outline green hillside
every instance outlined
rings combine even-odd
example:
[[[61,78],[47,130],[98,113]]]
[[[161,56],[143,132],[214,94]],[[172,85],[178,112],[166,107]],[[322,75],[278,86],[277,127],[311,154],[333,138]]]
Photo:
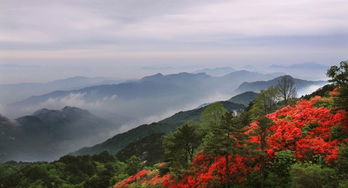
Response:
[[[71,154],[73,155],[86,155],[97,154],[106,151],[110,153],[115,154],[129,144],[140,140],[147,136],[158,133],[169,133],[175,131],[177,127],[187,122],[194,121],[198,121],[201,114],[209,105],[204,107],[192,110],[179,112],[172,116],[161,121],[149,124],[140,125],[140,126],[123,133],[117,135],[109,139],[104,142],[91,147],[86,147],[79,150]],[[239,104],[232,103],[227,101],[223,101],[222,103],[227,110],[231,112],[234,111],[241,111],[245,108],[243,105]]]

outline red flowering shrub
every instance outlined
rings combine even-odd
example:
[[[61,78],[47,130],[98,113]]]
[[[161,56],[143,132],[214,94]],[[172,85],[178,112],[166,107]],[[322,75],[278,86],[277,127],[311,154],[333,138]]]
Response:
[[[314,97],[309,100],[300,100],[294,105],[285,107],[267,115],[274,123],[274,124],[267,128],[268,134],[266,140],[268,146],[264,149],[268,156],[268,160],[273,160],[273,158],[279,151],[288,150],[293,151],[295,158],[300,161],[312,160],[314,156],[319,156],[328,163],[330,163],[337,159],[338,155],[339,144],[343,142],[348,142],[348,137],[338,138],[333,138],[332,129],[339,128],[338,132],[348,136],[348,125],[347,112],[342,110],[338,111],[333,111],[330,106],[332,102],[331,97],[328,98]],[[148,171],[141,171],[116,185],[117,188],[125,187],[135,181],[140,181],[144,185],[160,185],[171,188],[200,188],[218,186],[226,182],[226,170],[229,170],[230,178],[234,183],[241,184],[245,181],[245,177],[252,171],[259,171],[259,164],[249,165],[247,163],[254,160],[253,158],[239,155],[229,156],[230,166],[226,169],[225,158],[221,156],[217,156],[214,158],[203,152],[199,152],[193,160],[191,165],[182,179],[175,181],[170,173],[161,177],[158,173],[151,178],[146,179],[146,174],[151,173]],[[246,134],[248,134],[251,142],[260,143],[260,138],[253,133],[258,127],[258,122],[253,122],[247,128]],[[334,90],[330,95],[337,95],[337,90]]]
[[[129,187],[129,184],[136,182],[138,182],[144,179],[148,174],[152,172],[153,171],[147,170],[142,170],[124,180],[120,182],[113,187],[118,188],[125,188]]]

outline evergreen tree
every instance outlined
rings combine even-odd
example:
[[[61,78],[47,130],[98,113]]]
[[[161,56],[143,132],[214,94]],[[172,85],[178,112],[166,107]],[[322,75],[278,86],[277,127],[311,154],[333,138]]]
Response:
[[[220,124],[221,118],[226,112],[228,112],[221,102],[218,102],[211,104],[208,106],[206,108],[202,113],[200,118],[201,122],[201,123],[205,128],[209,129],[211,126]]]
[[[225,187],[229,187],[231,183],[231,179],[229,169],[229,156],[232,156],[232,160],[237,153],[243,155],[247,148],[244,147],[247,137],[240,123],[238,123],[238,119],[231,113],[227,113],[222,116],[220,123],[212,126],[211,131],[207,136],[205,140],[204,147],[205,152],[209,153],[212,157],[220,155],[225,157],[226,172],[225,177],[227,181]]]
[[[329,70],[327,72],[327,76],[331,78],[331,79],[328,81],[333,83],[336,85],[341,87],[343,86],[347,86],[348,84],[348,61],[342,61],[339,66],[331,66]]]
[[[271,126],[273,123],[274,122],[270,119],[264,116],[258,119],[258,125],[257,129],[254,130],[255,135],[257,135],[259,139],[259,144],[260,152],[261,152],[259,156],[260,162],[260,168],[261,184],[261,188],[265,187],[264,186],[264,185],[266,174],[265,175],[266,169],[267,155],[265,151],[265,148],[266,150],[268,144],[266,139],[269,133],[267,132],[267,128]]]
[[[327,72],[327,76],[331,78],[328,82],[332,82],[335,86],[339,87],[339,95],[334,98],[335,104],[335,105],[337,108],[338,109],[342,109],[348,111],[348,61],[342,61],[339,66],[331,66],[329,70]]]
[[[172,163],[173,168],[178,169],[184,168],[188,166],[188,165],[191,161],[193,157],[195,149],[200,145],[202,139],[200,135],[197,130],[196,126],[185,124],[185,125],[178,127],[176,131],[175,132],[164,137],[163,142],[165,153],[165,155],[166,159]]]
[[[276,88],[270,87],[272,88],[270,88],[266,90],[261,90],[260,94],[258,95],[257,96],[251,107],[250,111],[251,115],[251,119],[255,121],[260,117],[272,112],[277,109],[278,96],[278,92]]]
[[[132,175],[139,171],[142,167],[142,164],[139,158],[133,155],[133,156],[128,159],[127,161],[127,165],[126,172],[130,175]]]

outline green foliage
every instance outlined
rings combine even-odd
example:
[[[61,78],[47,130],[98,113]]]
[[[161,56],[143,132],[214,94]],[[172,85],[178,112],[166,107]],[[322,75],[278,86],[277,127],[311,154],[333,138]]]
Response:
[[[107,152],[108,151],[105,151],[97,155],[94,155],[92,156],[93,160],[103,163],[111,162],[115,161],[115,157]]]
[[[340,66],[333,65],[335,66],[331,66],[329,70],[327,72],[327,76],[331,78],[329,81],[339,86],[344,86],[348,85],[348,61],[341,61],[339,65]]]
[[[330,129],[330,139],[333,139],[331,140],[336,139],[342,140],[346,138],[347,138],[347,136],[343,129],[342,130],[342,125],[337,125],[339,126],[335,126]]]
[[[309,100],[311,98],[315,96],[327,97],[329,96],[329,92],[331,92],[336,86],[332,84],[328,84],[318,89],[312,93],[304,96],[301,98]]]
[[[336,107],[337,110],[343,110],[348,111],[348,85],[345,85],[340,88],[339,89],[339,95],[335,97],[334,98],[334,103]]]
[[[342,188],[347,188],[348,186],[348,179],[344,179],[346,180],[342,180],[339,182],[339,186],[337,187]]]
[[[334,104],[334,100],[330,98],[326,99],[328,100],[322,101],[318,101],[314,106],[318,108],[323,107],[331,109],[334,109],[337,105]]]
[[[23,163],[11,162],[7,162],[5,163],[0,163],[0,179],[4,177],[8,176],[17,172],[21,169],[25,167],[27,165],[29,165],[29,163]]]
[[[339,154],[338,159],[336,163],[337,163],[337,167],[339,174],[342,180],[343,179],[348,179],[348,144],[342,144],[339,149]]]
[[[14,162],[8,163],[0,163],[0,167],[2,176],[0,178],[0,187],[13,187],[26,188],[30,187],[34,188],[38,187],[47,188],[81,188],[85,187],[96,188],[106,188],[115,184],[115,181],[119,181],[130,175],[124,173],[126,172],[127,165],[121,162],[115,160],[113,156],[107,153],[100,153],[102,154],[91,156],[80,156],[76,157],[72,156],[65,156],[58,160],[50,163],[37,162],[35,163],[18,163]],[[118,175],[118,179],[114,177]]]
[[[327,72],[327,76],[331,78],[329,81],[333,83],[335,85],[339,87],[339,92],[340,94],[334,98],[335,105],[337,106],[337,109],[342,109],[348,111],[348,61],[343,61],[341,62],[340,62],[339,66],[331,66],[329,70]]]
[[[104,187],[108,187],[110,184],[110,180],[113,175],[113,174],[115,171],[111,165],[106,165],[104,170],[99,173],[91,178],[88,179],[84,184],[84,188],[93,188]]]
[[[212,156],[212,157],[220,155],[224,156],[226,161],[225,164],[227,170],[229,166],[229,157],[231,154],[233,159],[236,154],[245,155],[248,149],[249,148],[244,146],[245,142],[248,138],[246,134],[244,134],[245,130],[243,130],[243,126],[240,123],[238,118],[231,113],[225,113],[221,118],[218,124],[213,125],[210,127],[210,131],[204,140],[204,151]],[[227,188],[233,181],[230,176],[229,171],[226,171],[225,175],[227,180],[226,184]]]
[[[221,118],[220,123],[212,126],[210,129],[210,133],[207,136],[204,141],[204,150],[209,153],[213,156],[220,155],[225,155],[234,154],[242,152],[243,148],[236,147],[237,144],[243,144],[247,137],[244,133],[242,125],[238,122],[236,117],[231,113],[225,113]]]
[[[277,109],[278,91],[274,88],[272,87],[266,90],[262,90],[253,103],[253,104],[250,110],[251,115],[251,119],[255,121],[256,120],[260,117],[272,112],[276,110]]]
[[[250,91],[246,92],[245,92],[241,94],[235,96],[228,100],[228,101],[239,104],[243,104],[244,106],[248,106],[250,103],[251,102],[255,99],[258,94],[254,92]]]
[[[135,156],[131,156],[127,161],[127,165],[126,172],[130,175],[132,175],[139,171],[142,167],[142,163],[139,158]]]
[[[283,150],[285,151],[279,151],[275,157],[269,168],[270,168],[272,172],[274,172],[281,181],[282,183],[286,183],[288,178],[290,169],[292,164],[294,164],[296,161],[292,151],[288,150]]]
[[[295,163],[295,164],[291,166],[290,175],[291,183],[291,187],[298,188],[306,188],[310,187],[321,188],[333,188],[338,186],[337,180],[336,177],[337,176],[335,170],[331,168],[321,166],[316,164],[304,163]]]
[[[194,154],[195,149],[200,145],[202,138],[197,129],[196,126],[186,124],[182,126],[177,128],[175,132],[164,137],[163,143],[165,150],[165,156],[167,160],[171,163],[171,165],[174,169],[175,170],[179,170],[187,167],[192,159]]]
[[[205,108],[201,115],[201,122],[203,126],[207,128],[208,127],[219,125],[221,121],[221,117],[227,112],[228,112],[221,102],[219,102],[211,104]]]
[[[162,143],[162,139],[164,135],[165,134],[158,133],[147,136],[140,140],[130,144],[124,148],[116,154],[117,159],[122,160],[120,161],[125,161],[131,157],[133,155],[137,156],[139,158],[143,161],[147,163],[144,164],[147,166],[155,165],[154,164],[164,160],[164,149]]]
[[[267,166],[267,162],[268,160],[267,155],[265,152],[266,147],[267,149],[268,144],[266,139],[269,134],[267,130],[267,128],[273,125],[274,124],[272,120],[264,116],[259,118],[258,119],[258,127],[255,129],[253,134],[257,136],[258,136],[259,140],[260,140],[259,144],[260,152],[256,157],[259,161],[260,165],[260,173],[261,187],[264,187],[265,183],[265,179],[267,175],[268,174],[266,170]]]

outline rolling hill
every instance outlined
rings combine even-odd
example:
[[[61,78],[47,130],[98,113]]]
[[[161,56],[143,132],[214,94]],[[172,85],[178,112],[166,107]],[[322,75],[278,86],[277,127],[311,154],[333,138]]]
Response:
[[[171,110],[180,109],[188,105],[196,105],[213,97],[213,101],[222,99],[222,96],[230,96],[235,94],[235,90],[242,82],[247,81],[267,80],[277,77],[273,74],[264,74],[241,70],[243,71],[235,71],[225,75],[216,77],[210,76],[204,73],[182,73],[165,75],[161,74],[150,75],[138,80],[124,82],[117,84],[108,84],[95,86],[72,90],[60,90],[36,96],[33,96],[26,99],[7,106],[10,112],[21,114],[27,114],[41,108],[54,108],[52,109],[62,108],[67,105],[79,107],[90,111],[104,118],[118,117],[120,123],[124,123],[129,120],[139,120],[151,116],[157,116],[161,113]]]
[[[229,101],[234,103],[241,104],[247,107],[250,103],[252,101],[256,98],[257,94],[257,93],[251,91],[247,91],[247,92],[242,93],[233,97],[228,100]]]
[[[92,144],[105,139],[109,136],[109,131],[117,129],[113,124],[94,115],[85,110],[74,107],[65,107],[60,110],[54,110],[42,109],[30,115],[21,117],[13,121],[1,116],[0,121],[0,161],[14,160],[23,161],[54,160],[67,153],[75,150],[83,146]]]
[[[258,92],[261,90],[267,89],[268,88],[272,86],[276,86],[278,83],[278,81],[284,77],[288,77],[293,80],[294,83],[297,90],[298,91],[304,90],[305,89],[309,87],[314,85],[319,86],[325,85],[328,82],[322,81],[310,81],[294,78],[288,75],[284,75],[286,76],[282,76],[266,81],[246,82],[245,82],[240,85],[237,90],[240,92],[244,92],[249,91]]]
[[[72,155],[88,155],[97,154],[106,151],[114,154],[121,150],[127,146],[144,138],[153,134],[169,133],[174,131],[179,126],[187,122],[194,121],[199,121],[201,114],[207,106],[204,107],[187,111],[182,111],[177,113],[170,117],[155,123],[141,125],[124,133],[118,134],[102,143],[96,145],[91,147],[86,147],[72,153]],[[244,105],[233,103],[226,101],[222,101],[224,107],[229,111],[241,111],[245,108]]]
[[[105,84],[119,83],[121,80],[98,77],[93,78],[81,76],[74,76],[76,77],[71,77],[59,80],[52,81],[48,82],[39,83],[27,83],[5,84],[0,84],[0,104],[4,105],[16,102],[25,99],[29,96],[38,95],[43,95],[43,94],[58,90],[73,90],[91,86]]]

